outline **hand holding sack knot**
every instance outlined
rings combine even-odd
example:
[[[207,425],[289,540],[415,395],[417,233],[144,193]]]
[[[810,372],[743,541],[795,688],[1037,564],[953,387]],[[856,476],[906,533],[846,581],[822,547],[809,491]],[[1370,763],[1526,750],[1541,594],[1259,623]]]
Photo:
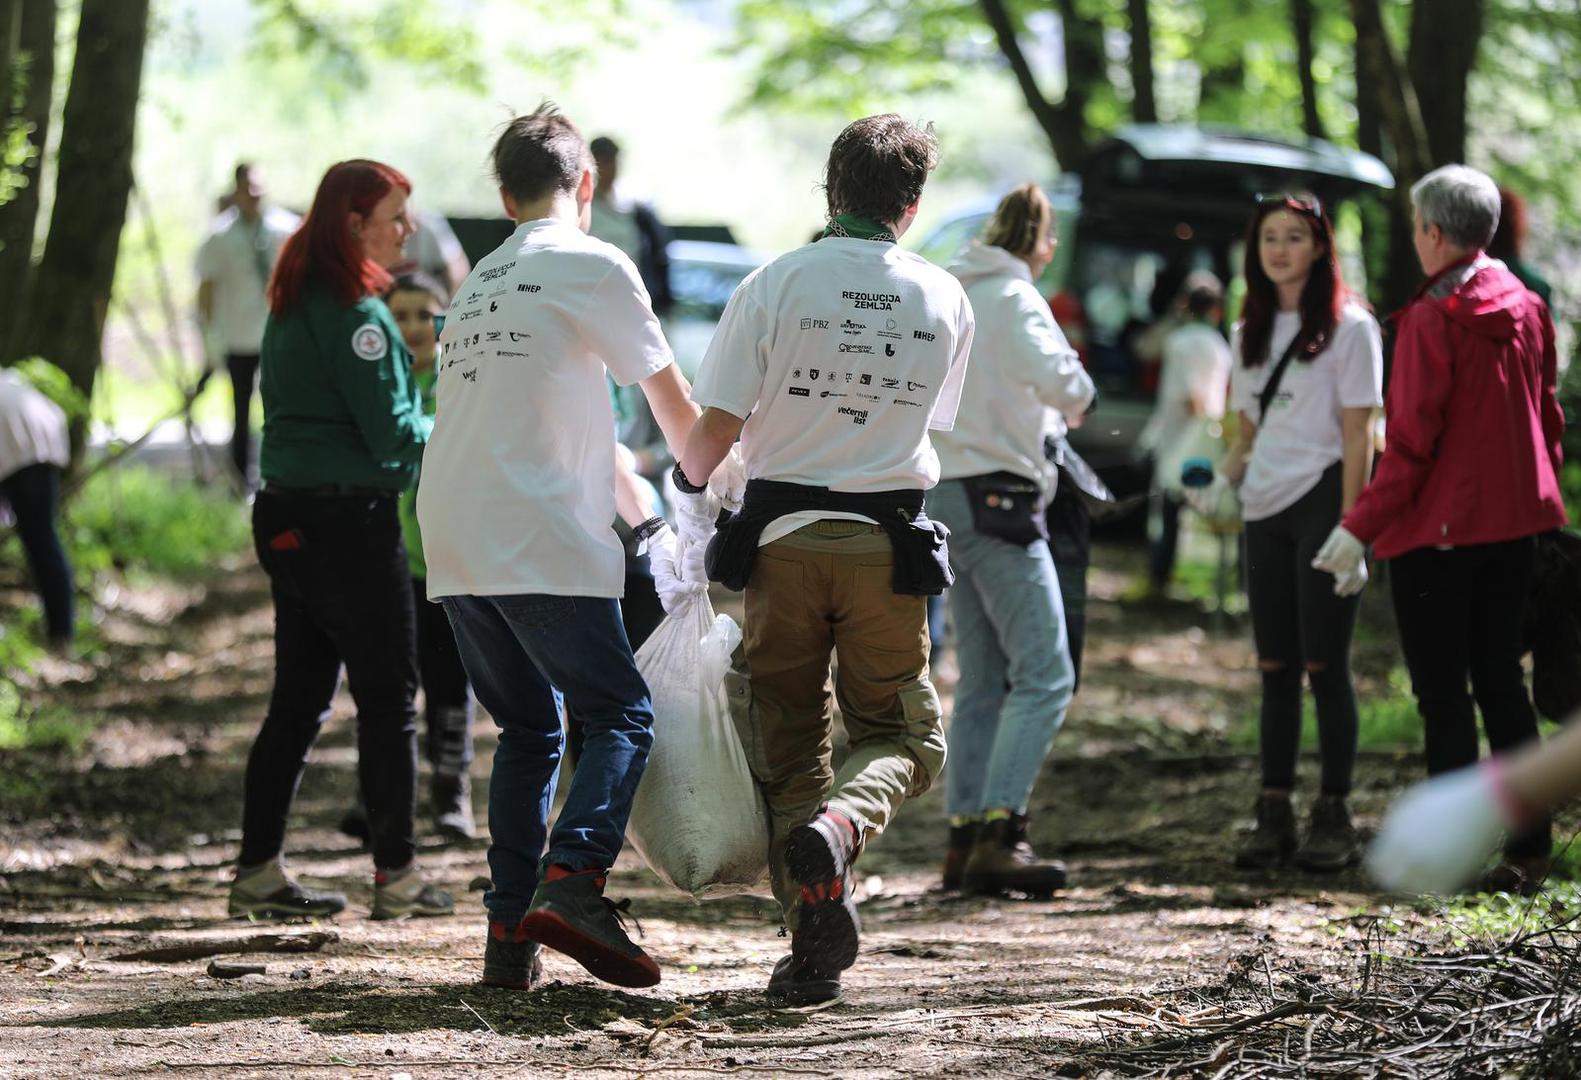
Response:
[[[703,546],[678,539],[666,523],[647,540],[647,551],[658,597],[666,615],[672,615],[683,609],[698,596],[706,595],[708,584],[703,565]]]

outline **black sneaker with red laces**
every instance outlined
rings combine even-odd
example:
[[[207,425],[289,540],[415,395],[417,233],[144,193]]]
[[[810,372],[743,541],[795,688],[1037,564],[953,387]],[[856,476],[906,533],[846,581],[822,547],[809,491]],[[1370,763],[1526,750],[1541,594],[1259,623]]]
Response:
[[[481,985],[517,990],[530,990],[543,979],[540,944],[528,939],[520,922],[513,924],[490,920],[484,958],[484,968]]]
[[[629,913],[629,899],[616,903],[603,896],[607,870],[598,869],[578,871],[552,865],[538,886],[520,928],[525,937],[573,958],[598,979],[625,987],[638,988],[656,985],[660,980],[659,966],[625,933],[622,917]]]
[[[801,892],[792,927],[792,956],[823,973],[836,974],[853,965],[859,949],[860,923],[854,899],[850,867],[856,855],[855,827],[844,817],[825,810],[809,823],[788,833],[784,849],[787,869]]]

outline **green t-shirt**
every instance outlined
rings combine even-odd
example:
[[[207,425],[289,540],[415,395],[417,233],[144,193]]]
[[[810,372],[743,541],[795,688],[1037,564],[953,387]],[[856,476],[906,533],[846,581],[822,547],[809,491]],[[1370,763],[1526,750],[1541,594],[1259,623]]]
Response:
[[[265,414],[259,464],[265,484],[304,488],[335,484],[400,491],[410,487],[434,422],[423,410],[419,389],[410,370],[410,357],[386,304],[375,296],[345,307],[323,288],[310,285],[297,306],[282,316],[269,315],[261,349],[260,390]]]
[[[410,575],[415,578],[427,578],[427,568],[423,553],[421,535],[416,512],[416,497],[420,474],[420,469],[418,478],[400,497],[398,506],[400,521],[407,550]],[[437,368],[430,368],[425,371],[414,373],[414,379],[420,390],[425,414],[432,417],[436,409],[435,389],[437,381]]]

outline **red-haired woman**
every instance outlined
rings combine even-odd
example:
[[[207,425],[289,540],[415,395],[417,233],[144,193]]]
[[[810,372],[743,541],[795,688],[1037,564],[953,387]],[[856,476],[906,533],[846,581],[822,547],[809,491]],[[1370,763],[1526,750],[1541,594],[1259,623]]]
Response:
[[[1343,285],[1328,217],[1314,198],[1281,196],[1259,200],[1247,237],[1243,320],[1235,330],[1231,406],[1239,415],[1238,439],[1224,467],[1230,481],[1239,483],[1245,529],[1247,587],[1262,681],[1260,720],[1262,791],[1256,807],[1256,829],[1235,857],[1241,867],[1271,868],[1293,857],[1306,869],[1337,870],[1357,861],[1359,851],[1347,805],[1357,744],[1357,705],[1348,659],[1365,566],[1340,582],[1309,565],[1336,523],[1355,502],[1369,475],[1372,419],[1382,403],[1381,336],[1377,322]],[[1322,776],[1307,835],[1299,846],[1292,797],[1301,739],[1303,671],[1316,704]]]
[[[261,455],[262,488],[253,507],[253,531],[259,560],[269,576],[275,611],[275,681],[267,714],[247,763],[242,848],[229,902],[231,914],[263,918],[333,914],[345,908],[344,895],[305,888],[285,873],[281,858],[286,820],[308,753],[329,710],[344,665],[357,709],[359,776],[369,824],[375,869],[374,918],[446,914],[454,907],[450,894],[424,884],[414,865],[415,710],[415,612],[397,508],[399,494],[410,485],[430,430],[399,329],[381,298],[412,228],[406,204],[412,186],[400,172],[378,162],[355,160],[336,164],[325,174],[306,219],[283,247],[268,292],[270,308],[261,354],[261,393],[265,414]]]

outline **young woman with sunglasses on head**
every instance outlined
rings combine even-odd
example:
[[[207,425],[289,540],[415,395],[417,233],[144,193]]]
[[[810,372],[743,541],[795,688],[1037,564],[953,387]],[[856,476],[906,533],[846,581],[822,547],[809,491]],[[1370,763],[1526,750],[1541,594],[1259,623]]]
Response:
[[[1335,870],[1354,863],[1360,854],[1346,803],[1356,754],[1358,718],[1348,655],[1366,566],[1340,581],[1309,565],[1331,530],[1356,500],[1367,479],[1372,457],[1371,422],[1382,401],[1381,335],[1375,318],[1344,288],[1330,222],[1316,199],[1279,196],[1260,199],[1247,235],[1243,320],[1235,329],[1231,408],[1239,415],[1238,436],[1223,468],[1230,482],[1239,484],[1245,527],[1246,579],[1263,690],[1260,714],[1262,789],[1256,808],[1257,828],[1236,855],[1237,866],[1271,868],[1293,857],[1308,869]],[[1299,846],[1292,799],[1302,726],[1301,687],[1304,670],[1316,705],[1323,776],[1307,836]]]

